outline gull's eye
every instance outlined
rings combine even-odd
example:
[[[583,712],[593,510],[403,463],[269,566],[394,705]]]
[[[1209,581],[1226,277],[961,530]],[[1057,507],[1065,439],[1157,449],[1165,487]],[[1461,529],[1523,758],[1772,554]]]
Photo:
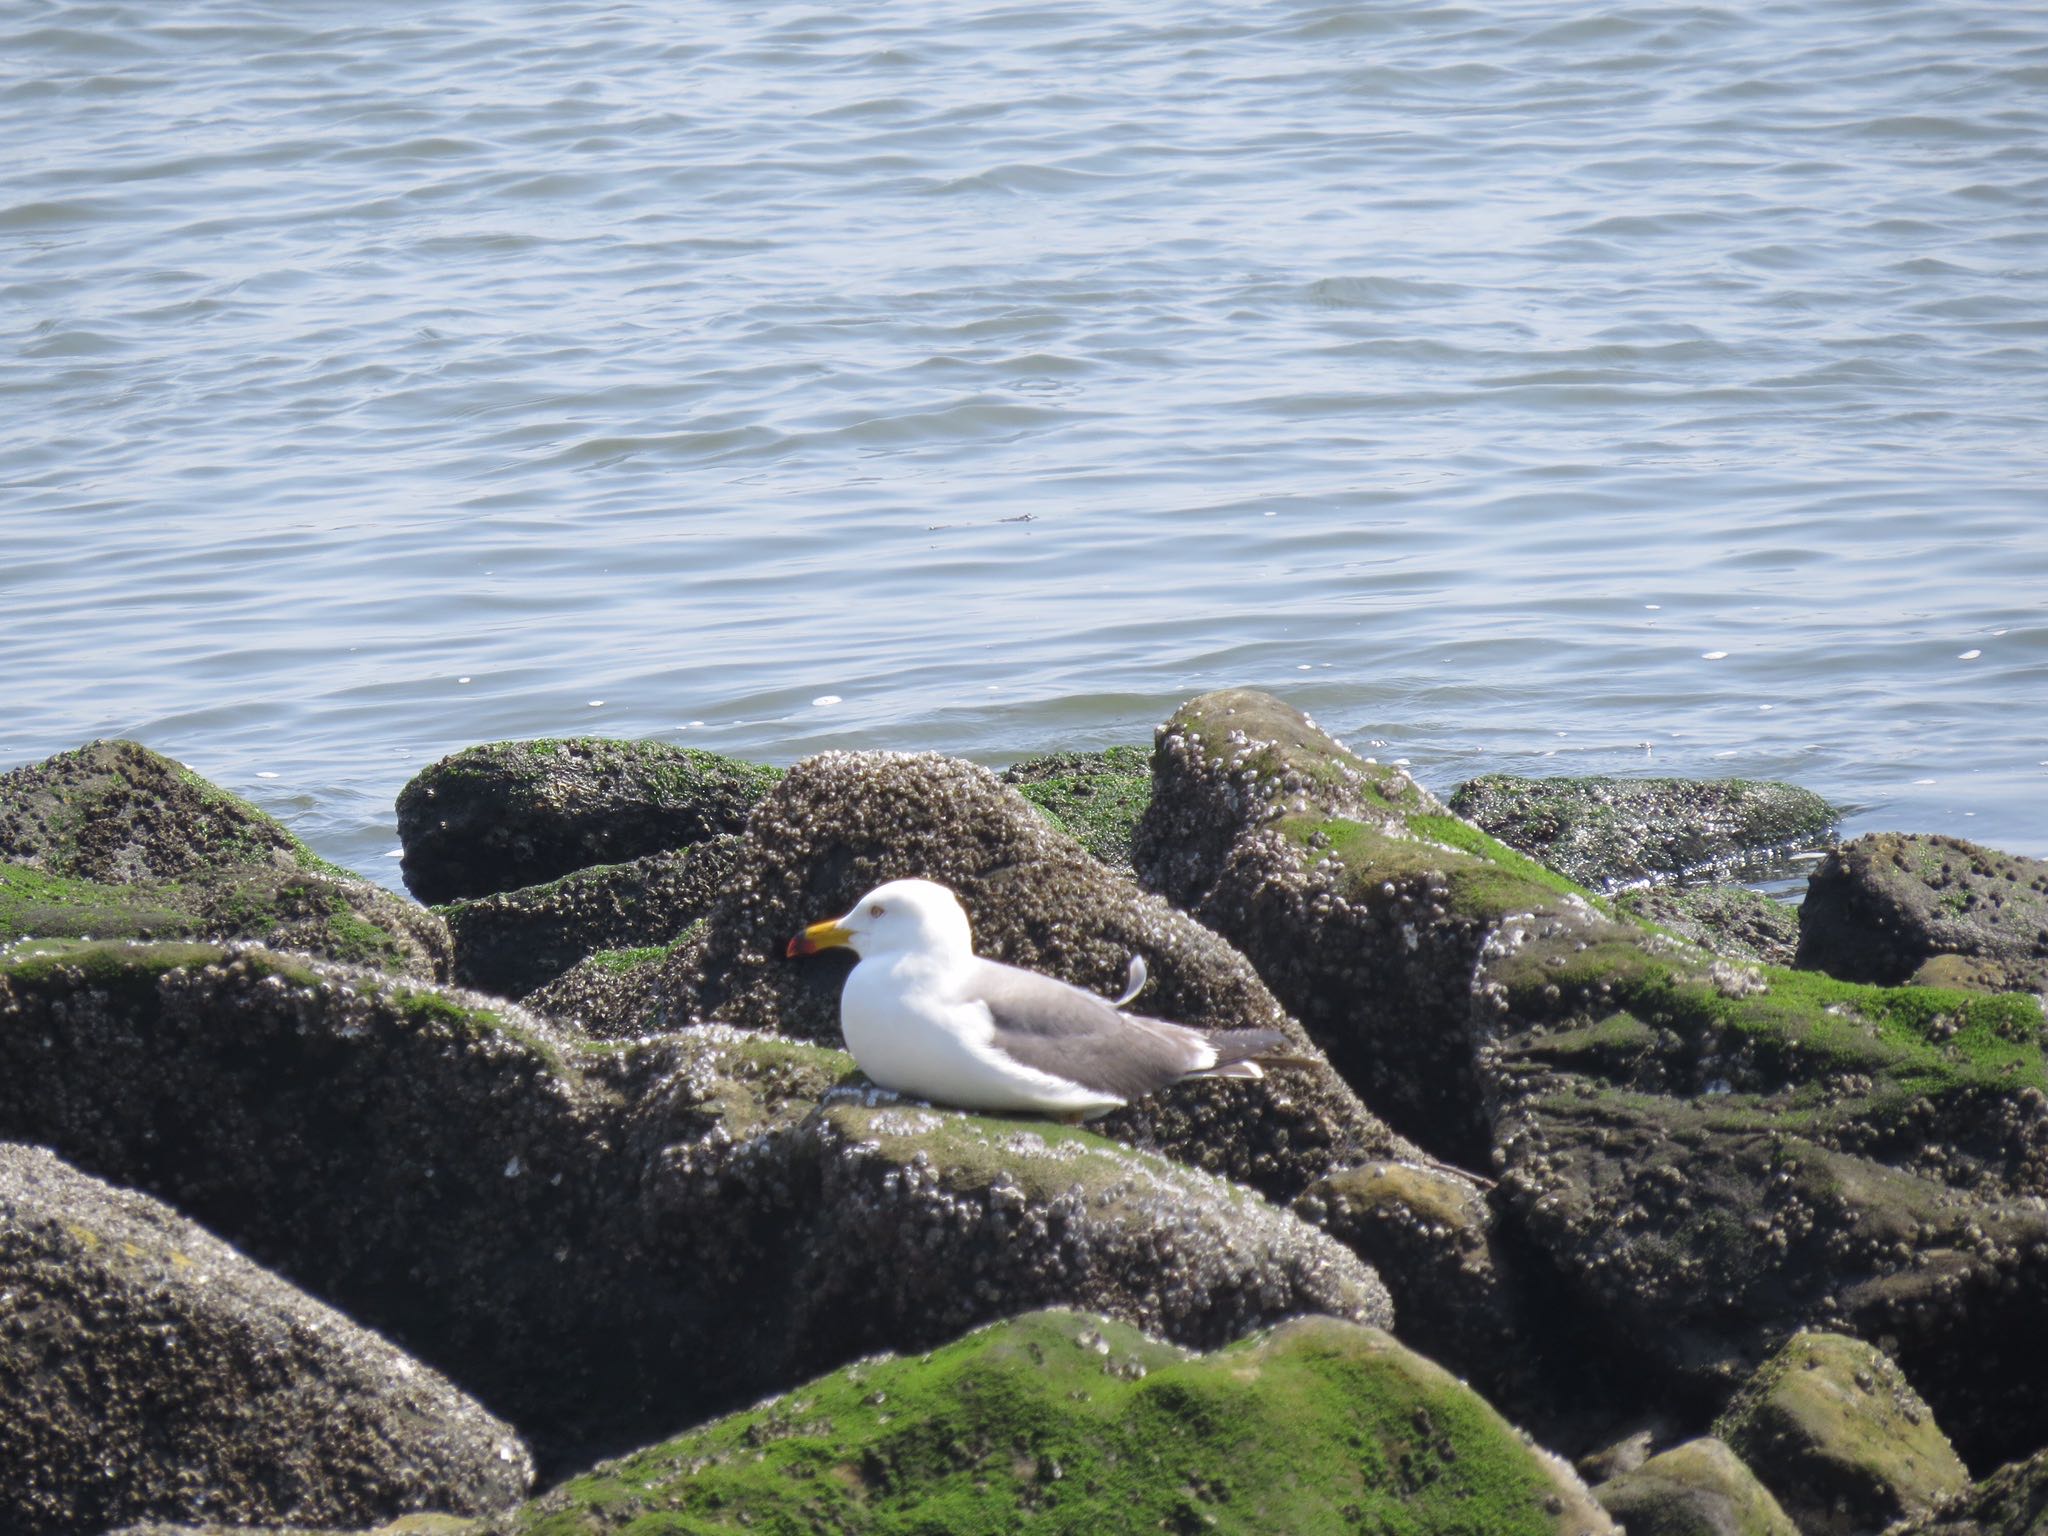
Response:
[[[869,911],[871,917],[879,918],[884,912],[884,907],[879,903],[871,905]]]

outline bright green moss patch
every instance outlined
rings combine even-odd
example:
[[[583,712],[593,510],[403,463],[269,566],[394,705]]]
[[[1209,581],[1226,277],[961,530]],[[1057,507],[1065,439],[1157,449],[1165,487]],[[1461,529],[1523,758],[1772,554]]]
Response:
[[[1115,747],[1100,752],[1060,754],[1019,763],[1001,775],[1052,822],[1084,845],[1095,857],[1118,868],[1130,865],[1134,830],[1152,799],[1149,751],[1135,747]]]
[[[1341,889],[1348,899],[1371,902],[1377,887],[1389,882],[1398,885],[1428,873],[1440,874],[1444,879],[1447,909],[1455,916],[1485,922],[1547,906],[1560,894],[1584,894],[1578,887],[1504,848],[1509,863],[1495,864],[1483,855],[1446,849],[1441,838],[1404,837],[1348,818],[1298,813],[1278,821],[1279,831],[1306,851],[1311,867],[1333,859],[1343,870]],[[1449,818],[1413,817],[1407,823],[1433,824]]]
[[[21,864],[0,862],[0,944],[24,937],[184,937],[200,933],[202,926],[192,913],[180,909],[178,886],[121,886],[69,878]]]
[[[1567,1523],[1544,1508],[1555,1489],[1536,1457],[1479,1397],[1378,1331],[1326,1319],[1307,1319],[1199,1358],[1099,1317],[1049,1310],[985,1328],[926,1356],[860,1362],[762,1405],[575,1479],[514,1517],[513,1528],[530,1536],[590,1536],[594,1533],[835,1532],[856,1536],[1032,1536],[1079,1532],[1112,1536],[1207,1530],[1244,1533],[1544,1533]]]
[[[174,969],[200,967],[221,962],[227,954],[220,946],[178,942],[138,943],[98,942],[74,939],[48,939],[24,943],[0,953],[0,976],[29,985],[45,985],[70,973],[82,974],[88,986],[110,991],[138,989],[153,991],[158,978]]]
[[[1457,849],[1489,863],[1525,885],[1537,886],[1556,894],[1578,894],[1603,913],[1611,910],[1607,902],[1582,886],[1508,846],[1471,824],[1451,815],[1411,815],[1404,823],[1416,836]]]

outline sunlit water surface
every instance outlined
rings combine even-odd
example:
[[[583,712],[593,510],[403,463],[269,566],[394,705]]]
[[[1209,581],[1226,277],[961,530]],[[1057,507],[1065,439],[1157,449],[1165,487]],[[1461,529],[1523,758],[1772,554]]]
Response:
[[[0,767],[115,733],[145,740],[277,813],[330,856],[394,882],[392,796],[419,767],[463,744],[544,733],[642,734],[782,763],[831,746],[931,747],[990,761],[1142,739],[1179,700],[1222,684],[1267,687],[1442,791],[1478,770],[1784,775],[1855,807],[1848,827],[1945,831],[2048,856],[2048,8],[2005,3],[1395,4],[802,5],[113,3],[13,0],[0,20]]]

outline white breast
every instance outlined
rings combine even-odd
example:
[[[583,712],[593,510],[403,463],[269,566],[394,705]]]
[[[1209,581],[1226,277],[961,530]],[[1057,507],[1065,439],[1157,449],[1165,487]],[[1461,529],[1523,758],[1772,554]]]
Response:
[[[993,1026],[985,1005],[960,997],[957,980],[918,955],[863,959],[849,975],[842,994],[841,1021],[846,1044],[863,1071],[880,1086],[937,1103],[964,1108],[1098,1113],[1124,1102],[1014,1062],[992,1045]]]

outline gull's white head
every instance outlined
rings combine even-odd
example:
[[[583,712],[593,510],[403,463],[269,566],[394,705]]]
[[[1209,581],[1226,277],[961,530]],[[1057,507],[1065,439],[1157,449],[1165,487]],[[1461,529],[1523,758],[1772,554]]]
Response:
[[[842,918],[810,925],[801,936],[790,940],[785,953],[792,956],[811,954],[828,947],[851,946],[862,958],[907,953],[928,953],[940,958],[973,953],[969,919],[952,891],[935,882],[918,878],[887,882],[866,894]]]

